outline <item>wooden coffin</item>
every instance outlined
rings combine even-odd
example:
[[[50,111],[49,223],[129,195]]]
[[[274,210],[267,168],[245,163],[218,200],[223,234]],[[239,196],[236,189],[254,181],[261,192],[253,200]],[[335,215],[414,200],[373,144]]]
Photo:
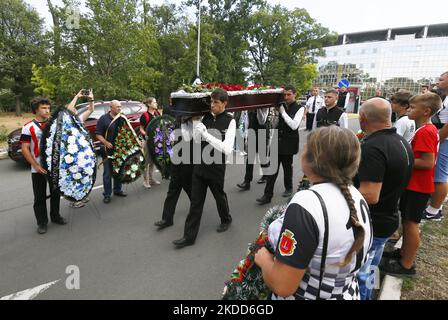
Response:
[[[266,108],[275,107],[284,102],[283,95],[283,89],[271,89],[267,90],[258,90],[236,91],[228,91],[229,99],[226,110],[230,112],[236,112],[246,110],[252,110],[262,108]],[[210,111],[211,97],[211,92],[199,93],[187,93],[182,91],[171,93],[172,105],[173,105],[172,112],[177,115],[189,116],[200,115]]]

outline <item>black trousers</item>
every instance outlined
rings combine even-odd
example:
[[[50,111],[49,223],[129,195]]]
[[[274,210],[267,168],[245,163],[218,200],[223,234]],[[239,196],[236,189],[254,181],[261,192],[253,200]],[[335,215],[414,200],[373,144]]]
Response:
[[[197,236],[203,211],[203,207],[205,202],[207,191],[209,187],[215,199],[219,216],[221,220],[221,223],[230,222],[232,218],[229,213],[229,207],[226,193],[224,191],[224,176],[221,180],[215,177],[212,179],[205,178],[194,172],[192,180],[192,189],[190,210],[186,220],[184,231],[184,237],[189,240],[194,241]]]
[[[315,115],[315,113],[307,113],[306,116],[306,130],[307,130],[311,131],[312,129],[314,119]]]
[[[255,153],[255,157],[251,157],[247,156],[246,161],[245,173],[244,182],[246,182],[250,183],[253,179],[253,172],[256,155]],[[264,130],[268,130],[263,127],[260,128],[255,130],[256,138],[256,153],[260,152],[259,151],[259,144],[258,146],[259,138],[259,130],[263,129]],[[260,164],[262,168],[266,168],[269,167],[269,163]],[[266,149],[268,148],[268,146],[269,140],[267,136],[265,145]],[[267,150],[264,150],[263,150],[265,155],[267,156]],[[263,162],[266,162],[262,160],[264,159],[259,159]]]
[[[244,181],[250,183],[253,179],[253,174],[254,164],[247,162],[246,164],[246,168]],[[270,166],[268,165],[261,165],[262,168]],[[265,176],[264,173],[263,176]]]
[[[162,219],[168,222],[172,223],[175,212],[176,206],[182,189],[185,191],[191,201],[192,178],[193,166],[192,164],[179,164],[177,165],[172,165],[171,170],[171,175],[170,182],[166,198],[164,204],[163,210]]]
[[[34,203],[33,207],[38,226],[39,225],[44,225],[48,224],[48,220],[47,211],[46,201],[47,179],[45,175],[38,173],[32,173],[32,181],[34,197]],[[50,217],[52,221],[58,220],[60,217],[59,208],[60,210],[60,195],[58,191],[53,191],[49,185],[51,195],[50,210]]]
[[[265,188],[264,193],[268,198],[272,198],[274,189],[275,182],[277,178],[279,172],[280,164],[282,165],[284,174],[284,184],[285,190],[292,190],[293,172],[292,164],[294,155],[278,155],[278,166],[275,174],[268,176],[267,182]]]

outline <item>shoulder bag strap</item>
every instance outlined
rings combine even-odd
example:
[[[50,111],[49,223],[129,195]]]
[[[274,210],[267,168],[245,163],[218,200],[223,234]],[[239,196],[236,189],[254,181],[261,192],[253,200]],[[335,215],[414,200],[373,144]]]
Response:
[[[319,285],[317,297],[317,300],[320,300],[320,295],[321,287],[323,279],[323,275],[324,273],[326,260],[328,245],[328,236],[329,238],[328,229],[328,215],[326,207],[324,202],[320,194],[314,190],[310,189],[309,190],[311,191],[316,195],[319,200],[321,205],[324,218],[324,235],[323,246],[321,262],[320,271]]]

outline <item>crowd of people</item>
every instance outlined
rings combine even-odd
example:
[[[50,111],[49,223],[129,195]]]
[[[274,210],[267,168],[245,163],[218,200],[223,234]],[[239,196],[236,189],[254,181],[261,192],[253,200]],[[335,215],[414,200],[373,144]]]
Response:
[[[256,253],[255,263],[261,268],[265,282],[273,292],[272,299],[371,299],[376,267],[389,274],[411,276],[416,274],[415,258],[419,247],[419,224],[422,219],[438,220],[442,218],[442,204],[448,192],[448,99],[432,92],[415,95],[401,89],[388,100],[378,97],[365,101],[359,111],[359,124],[366,137],[360,142],[357,137],[348,127],[348,118],[343,106],[346,100],[346,90],[327,89],[324,98],[319,96],[319,88],[313,88],[312,94],[304,107],[296,102],[296,89],[288,84],[284,89],[284,104],[276,108],[278,122],[275,126],[279,152],[268,156],[279,160],[273,174],[264,174],[258,182],[266,184],[263,195],[255,200],[261,205],[270,204],[281,163],[285,189],[282,196],[290,200],[285,213],[269,226],[270,239],[277,249],[274,256],[263,248]],[[191,200],[182,238],[172,241],[176,248],[194,245],[198,235],[207,189],[212,192],[220,219],[216,232],[226,232],[233,221],[224,187],[227,157],[233,154],[237,124],[232,114],[226,111],[228,93],[222,89],[215,89],[211,94],[211,111],[200,117],[176,116],[177,135],[174,142],[194,151],[194,144],[201,150],[208,149],[217,161],[210,163],[201,159],[198,164],[192,160],[193,152],[181,162],[172,165],[170,181],[161,219],[154,224],[161,230],[173,225],[176,203],[183,189]],[[46,173],[39,161],[39,144],[43,128],[50,115],[50,100],[37,97],[30,103],[36,118],[23,126],[21,139],[23,154],[31,165],[34,197],[34,209],[40,234],[45,233],[48,222],[46,204]],[[113,120],[121,111],[121,103],[115,100],[110,103],[110,110],[97,121],[96,136],[105,150],[113,150]],[[112,178],[110,162],[103,152],[104,161],[103,184],[103,203],[111,203],[111,196],[125,197],[120,181]],[[307,140],[300,159],[303,175],[297,193],[293,194],[293,158],[299,151],[299,126],[305,115],[306,120]],[[159,116],[156,99],[150,97],[144,101],[149,110],[140,117],[140,133],[143,140],[147,134],[147,126],[153,118]],[[259,131],[270,127],[269,110],[249,111],[249,128]],[[59,213],[59,194],[52,189],[50,217],[52,222],[58,224],[68,223]],[[401,249],[383,254],[385,243],[399,231],[401,214],[403,244]],[[236,186],[244,191],[249,190],[253,175],[255,157],[247,157],[243,182]],[[147,188],[160,183],[153,176],[154,166],[146,146],[146,164],[143,184]],[[448,71],[440,76],[437,86],[440,94],[448,95]],[[93,110],[93,91],[88,93],[89,111],[81,115],[79,120],[84,121]],[[76,101],[84,93],[80,92],[67,107],[74,112]],[[83,206],[84,202],[71,204],[76,207]],[[438,131],[435,122],[442,123]],[[397,120],[392,124],[393,112]]]

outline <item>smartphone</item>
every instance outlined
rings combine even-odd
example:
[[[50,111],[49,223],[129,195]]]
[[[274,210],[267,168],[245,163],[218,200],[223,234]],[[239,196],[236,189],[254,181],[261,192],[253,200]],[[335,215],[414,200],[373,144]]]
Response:
[[[82,94],[84,96],[89,96],[90,94],[90,90],[88,89],[83,89]]]

